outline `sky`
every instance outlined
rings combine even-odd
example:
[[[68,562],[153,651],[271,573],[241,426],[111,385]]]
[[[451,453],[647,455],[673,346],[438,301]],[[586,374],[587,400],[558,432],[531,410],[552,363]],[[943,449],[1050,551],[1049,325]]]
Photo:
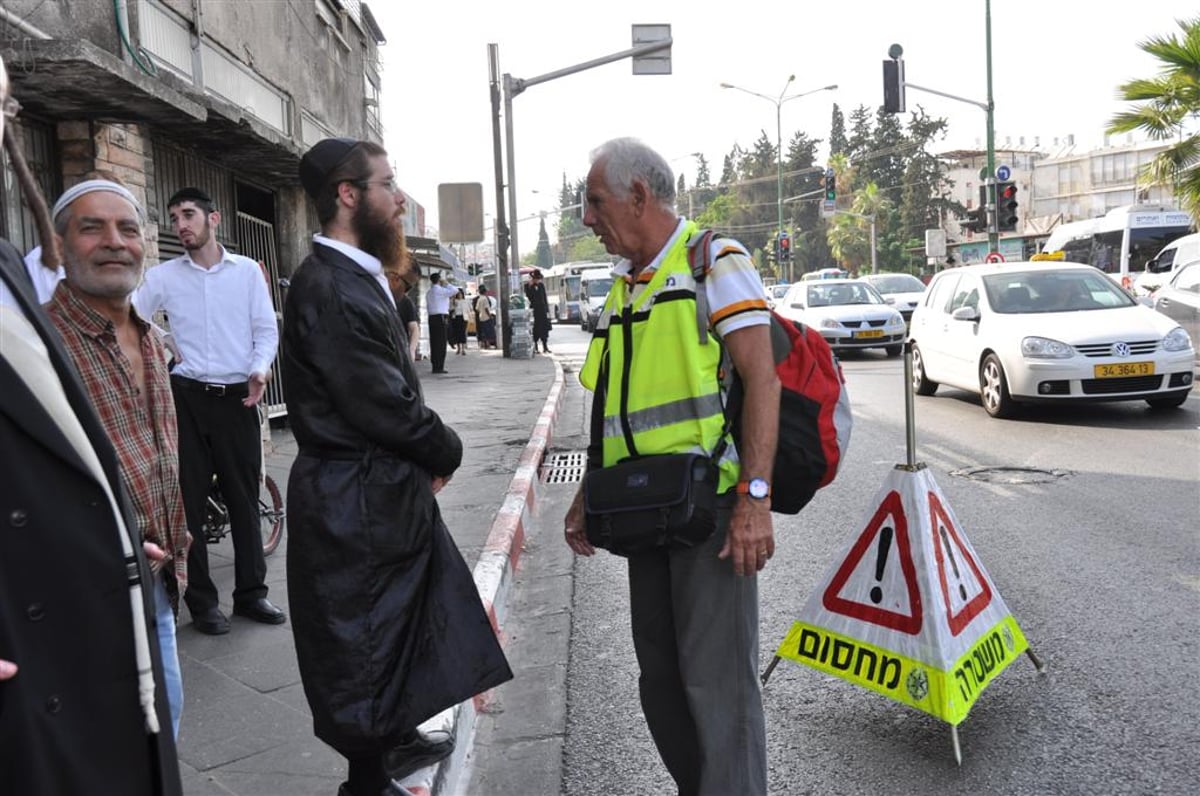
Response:
[[[385,141],[403,188],[425,207],[427,227],[436,228],[439,183],[482,183],[486,226],[493,223],[496,192],[487,44],[498,44],[500,72],[528,80],[630,49],[633,24],[670,24],[673,41],[670,75],[633,76],[629,58],[529,87],[513,99],[514,155],[518,210],[521,254],[537,245],[537,213],[555,211],[564,174],[571,183],[586,176],[590,149],[613,137],[634,135],[658,150],[691,185],[696,171],[695,151],[705,154],[714,182],[734,143],[749,149],[764,131],[775,140],[776,99],[833,84],[839,87],[784,102],[780,109],[784,147],[797,129],[823,141],[820,157],[825,157],[833,103],[846,115],[862,104],[874,111],[882,102],[882,62],[893,42],[903,46],[907,82],[980,103],[986,102],[985,0],[854,0],[822,3],[749,0],[726,4],[720,16],[714,4],[658,0],[468,2],[448,0],[414,3],[385,0],[369,3],[385,35],[381,107]],[[1052,154],[1073,134],[1077,152],[1102,146],[1107,120],[1130,105],[1116,99],[1117,86],[1131,79],[1155,76],[1158,63],[1137,46],[1149,37],[1178,33],[1177,20],[1200,16],[1195,0],[1145,0],[1102,4],[1092,0],[992,0],[991,9],[996,146],[1039,145]],[[948,120],[949,131],[938,151],[985,147],[986,115],[981,107],[909,88],[907,105]],[[719,87],[722,81],[766,96],[770,100]]]

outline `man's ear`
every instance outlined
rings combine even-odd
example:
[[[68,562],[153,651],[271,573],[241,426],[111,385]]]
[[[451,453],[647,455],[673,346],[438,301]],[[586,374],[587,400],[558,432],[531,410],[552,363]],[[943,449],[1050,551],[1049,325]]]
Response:
[[[219,226],[221,219],[221,215],[219,210],[213,210],[209,215],[209,225],[214,229]]]
[[[337,184],[337,193],[339,201],[344,205],[351,208],[356,207],[359,195],[358,188],[349,181],[343,181]]]
[[[642,180],[634,180],[630,188],[630,198],[635,211],[639,214],[645,210],[649,203],[649,190],[647,184]]]

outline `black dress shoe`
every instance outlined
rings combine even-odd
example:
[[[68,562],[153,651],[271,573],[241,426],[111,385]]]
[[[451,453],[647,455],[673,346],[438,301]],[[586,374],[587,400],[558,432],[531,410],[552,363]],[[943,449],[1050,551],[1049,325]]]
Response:
[[[197,631],[209,635],[220,635],[227,634],[230,630],[230,621],[216,606],[205,611],[192,614],[193,626]]]
[[[444,730],[436,730],[429,733],[423,733],[414,729],[400,744],[385,754],[384,761],[385,769],[394,780],[402,780],[413,772],[431,765],[449,756],[455,748],[455,740],[452,734]]]
[[[267,598],[260,598],[252,602],[234,606],[233,613],[260,623],[269,624],[283,624],[286,620],[286,615],[282,610],[275,606]]]

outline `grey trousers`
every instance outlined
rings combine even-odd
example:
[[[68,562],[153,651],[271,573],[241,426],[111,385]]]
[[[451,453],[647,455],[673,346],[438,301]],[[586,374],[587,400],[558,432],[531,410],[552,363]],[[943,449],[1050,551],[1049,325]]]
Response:
[[[717,530],[707,542],[694,548],[663,550],[628,558],[633,640],[640,670],[639,687],[642,707],[660,755],[683,796],[710,794],[754,796],[767,793],[765,724],[757,668],[759,663],[757,577],[734,575],[731,559],[717,559],[731,515],[726,508],[719,513]]]

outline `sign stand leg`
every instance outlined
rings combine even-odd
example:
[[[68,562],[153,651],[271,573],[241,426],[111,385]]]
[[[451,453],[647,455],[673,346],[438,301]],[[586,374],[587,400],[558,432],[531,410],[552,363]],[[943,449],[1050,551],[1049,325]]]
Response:
[[[762,685],[765,687],[769,678],[781,659],[778,655],[775,655],[766,669],[762,674],[760,678]]]
[[[1035,668],[1039,674],[1045,673],[1045,666],[1038,656],[1035,653],[1031,647],[1026,647],[1026,654],[1029,658],[1035,667]]]
[[[953,748],[956,762],[961,768],[962,758],[960,742],[957,730],[957,725],[951,725],[951,732]]]

